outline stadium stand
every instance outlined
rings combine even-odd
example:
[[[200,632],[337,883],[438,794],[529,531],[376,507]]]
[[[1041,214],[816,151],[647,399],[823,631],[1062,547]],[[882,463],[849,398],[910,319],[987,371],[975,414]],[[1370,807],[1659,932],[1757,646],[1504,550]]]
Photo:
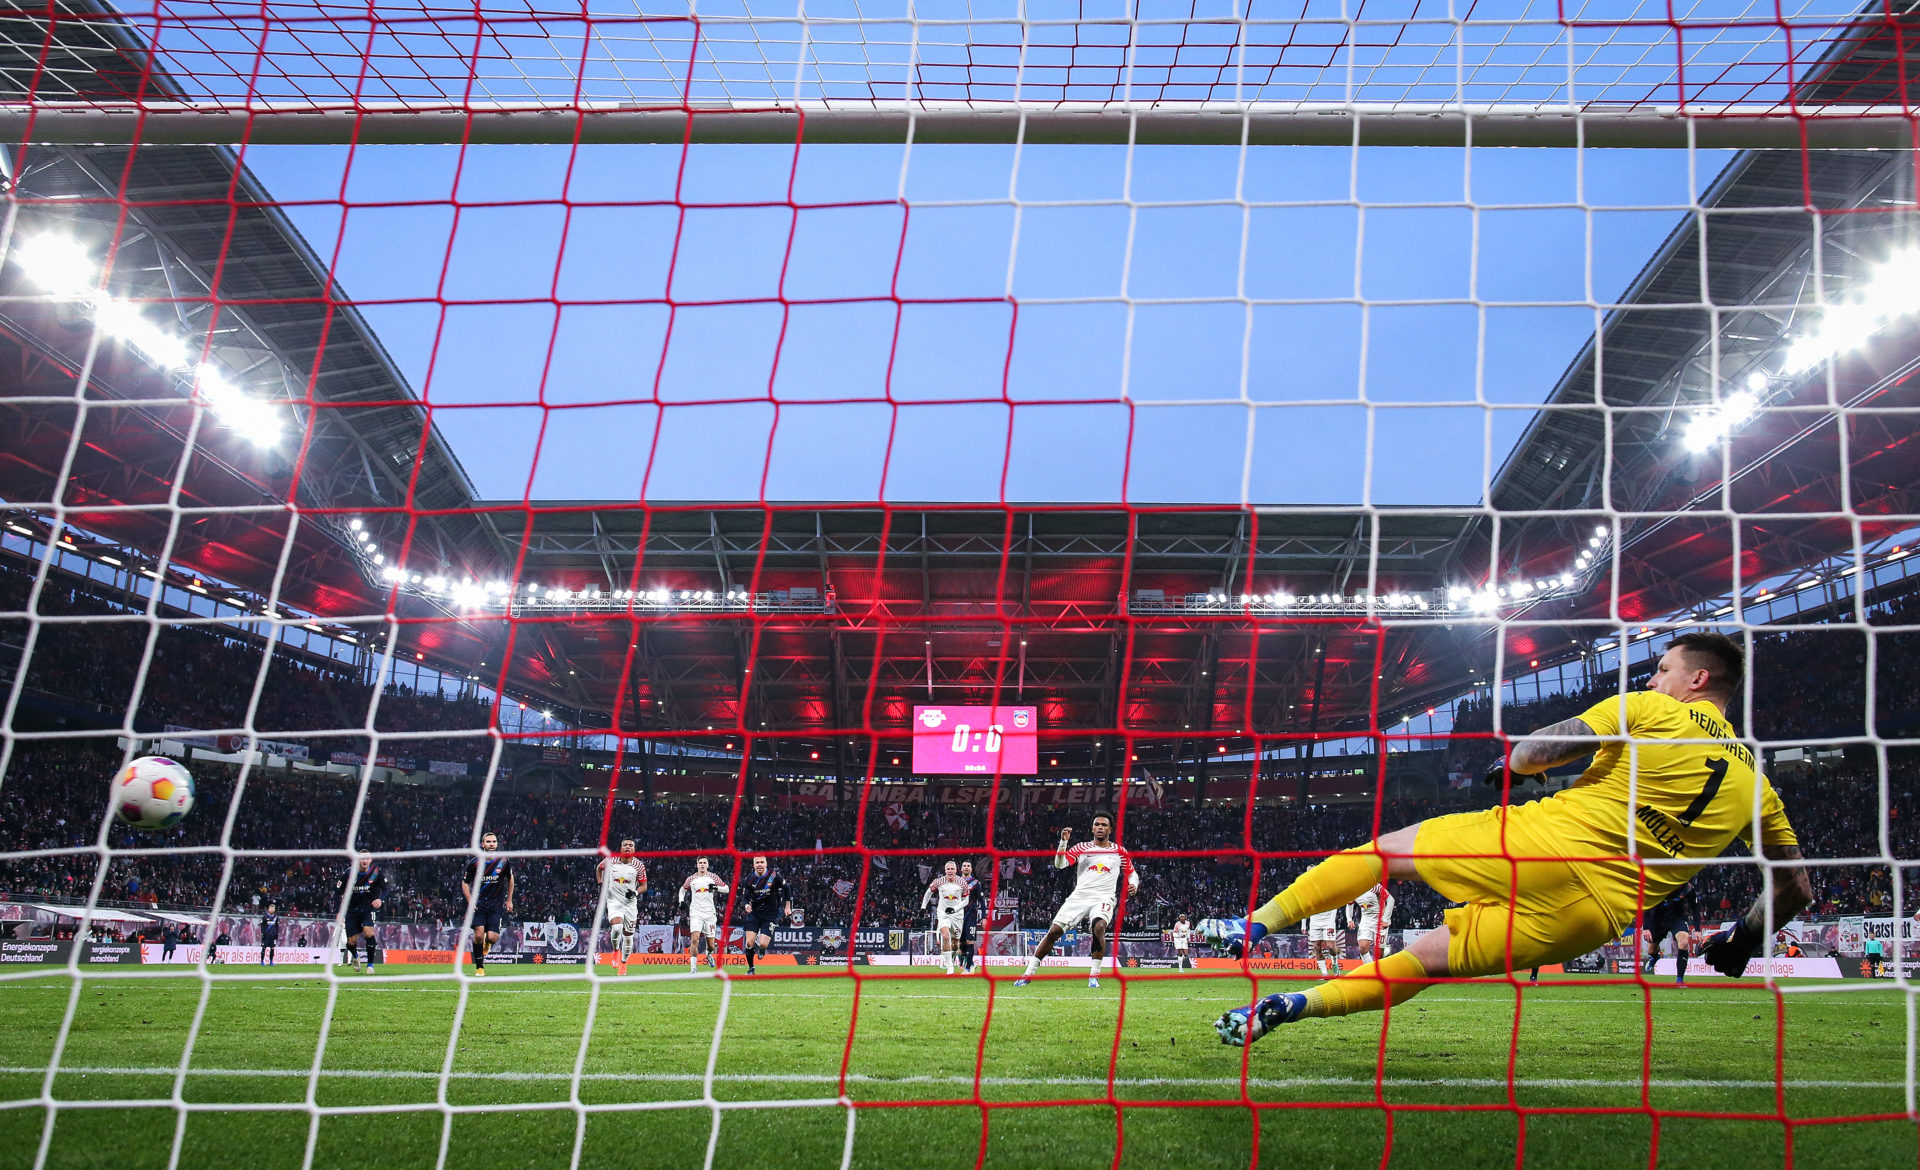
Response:
[[[854,844],[855,807],[743,806],[735,822],[730,799],[607,800],[604,794],[494,790],[482,817],[477,784],[437,787],[380,780],[369,782],[354,845],[379,854],[466,847],[475,822],[500,833],[509,850],[576,853],[524,859],[517,914],[530,920],[585,921],[596,896],[588,853],[605,838],[634,837],[668,877],[690,866],[692,853],[712,850],[724,870],[730,829],[740,858],[773,851],[814,920],[844,925],[851,902],[834,888],[862,878]],[[1146,930],[1244,905],[1251,885],[1245,858],[1207,855],[1239,848],[1245,834],[1265,854],[1259,884],[1264,895],[1321,855],[1371,832],[1376,806],[1370,794],[1338,802],[1237,806],[1128,809],[1123,836],[1136,852],[1183,854],[1142,862],[1163,879],[1130,913],[1130,925]],[[361,801],[355,775],[252,769],[232,831],[237,855],[225,905],[275,899],[285,914],[331,916],[342,841]],[[98,830],[99,782],[120,760],[109,739],[23,741],[0,801],[0,851],[43,853],[0,864],[0,892],[11,898],[86,897],[96,870],[92,854],[45,855],[44,851],[90,847]],[[1755,737],[1820,744],[1862,735],[1867,701],[1865,639],[1857,629],[1802,629],[1755,638]],[[113,857],[100,894],[104,900],[194,911],[212,906],[223,868],[217,845],[240,779],[235,765],[199,764],[200,812],[159,840],[115,825],[110,845],[172,848],[179,852]],[[206,627],[163,626],[135,718],[136,727],[240,725],[261,648]],[[904,929],[921,923],[919,868],[986,845],[986,810],[934,803],[896,820],[869,806],[863,842],[883,852],[868,875],[862,923]],[[146,626],[92,622],[54,627],[33,655],[24,708],[126,710],[132,677]],[[1812,858],[1878,854],[1876,768],[1870,745],[1774,772]],[[337,729],[368,708],[371,689],[344,670],[274,658],[255,723],[292,738],[304,727]],[[430,740],[435,757],[484,765],[494,754],[490,703],[472,693],[448,697],[387,687],[377,707],[383,745],[418,733],[472,732]],[[1875,733],[1884,738],[1912,736],[1920,717],[1920,657],[1906,646],[1920,635],[1892,633],[1883,636],[1874,674]],[[391,917],[446,925],[460,920],[459,859],[397,858],[388,867],[402,893]],[[1920,857],[1920,757],[1897,749],[1890,753],[1888,827],[1893,857]],[[1814,910],[1833,915],[1887,907],[1892,897],[1891,874],[1879,866],[1823,868]],[[1457,704],[1447,769],[1475,776],[1498,752],[1490,701],[1470,698]],[[1503,708],[1501,727],[1514,734],[1571,716],[1611,691],[1606,685]],[[1429,798],[1385,799],[1379,807],[1381,829],[1499,799],[1496,790],[1451,790]],[[1064,817],[1044,808],[997,817],[995,848],[1048,853]],[[1758,879],[1751,866],[1709,867],[1694,890],[1708,914],[1728,914],[1754,897]],[[41,612],[99,616],[126,612],[101,594],[72,584],[42,590]],[[1001,889],[1017,900],[1045,903],[1057,897],[1056,878],[1043,861],[1002,871]],[[1445,905],[1425,889],[1406,889],[1398,917],[1408,927],[1435,926]],[[1870,621],[1906,625],[1920,612],[1920,592],[1876,603]],[[23,608],[30,579],[15,565],[0,565],[0,605]],[[304,737],[314,756],[365,749],[364,737]],[[673,881],[656,881],[643,907],[663,920],[672,916]]]

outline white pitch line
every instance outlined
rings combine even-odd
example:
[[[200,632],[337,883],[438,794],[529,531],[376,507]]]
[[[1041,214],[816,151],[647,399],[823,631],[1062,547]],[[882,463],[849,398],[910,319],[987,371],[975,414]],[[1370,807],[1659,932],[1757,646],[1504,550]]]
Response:
[[[1248,1078],[1247,1087],[1277,1089],[1322,1087],[1371,1089],[1377,1083],[1373,1077],[1330,1077]],[[1387,1088],[1507,1088],[1506,1078],[1441,1077],[1387,1077],[1380,1083]],[[1517,1088],[1641,1088],[1640,1079],[1516,1077],[1512,1083]],[[1663,1089],[1774,1089],[1773,1080],[1676,1078],[1655,1078],[1644,1084]],[[985,1077],[977,1081],[985,1087],[1107,1087],[1104,1077]],[[713,1074],[712,1081],[737,1084],[839,1084],[839,1076],[831,1074]],[[907,1075],[894,1077],[855,1073],[847,1075],[848,1084],[973,1086],[976,1080],[968,1076]],[[1115,1078],[1115,1087],[1238,1088],[1242,1082],[1237,1078]],[[581,1081],[702,1084],[708,1077],[703,1073],[654,1073],[582,1073]],[[380,1080],[385,1079],[439,1081],[440,1072],[417,1070],[322,1069],[320,1078]],[[574,1074],[559,1072],[493,1072],[453,1071],[451,1080],[572,1082]],[[311,1069],[231,1069],[189,1068],[188,1076],[225,1078],[244,1077],[304,1079],[314,1075]],[[176,1076],[178,1067],[62,1066],[59,1075]],[[1897,1080],[1786,1080],[1787,1089],[1899,1089],[1905,1084]],[[46,1069],[36,1066],[0,1066],[0,1075],[45,1075]]]

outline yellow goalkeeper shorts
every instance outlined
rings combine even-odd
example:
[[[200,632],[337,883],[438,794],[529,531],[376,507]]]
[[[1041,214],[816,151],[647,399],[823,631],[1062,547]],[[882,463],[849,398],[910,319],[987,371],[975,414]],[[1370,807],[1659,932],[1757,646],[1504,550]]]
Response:
[[[1507,817],[1520,809],[1498,808],[1440,817],[1422,823],[1414,844],[1414,864],[1422,879],[1444,897],[1466,904],[1447,911],[1449,973],[1465,977],[1493,975],[1566,961],[1595,949],[1618,935],[1611,913],[1578,877],[1571,862],[1555,860],[1510,860],[1516,857],[1551,858],[1557,851],[1526,832],[1523,817]]]

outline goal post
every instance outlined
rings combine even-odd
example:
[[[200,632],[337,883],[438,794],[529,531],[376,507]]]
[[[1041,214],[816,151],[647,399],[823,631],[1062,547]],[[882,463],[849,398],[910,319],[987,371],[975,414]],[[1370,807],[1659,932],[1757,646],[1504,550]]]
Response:
[[[50,145],[404,144],[965,143],[1056,145],[1387,146],[1709,149],[1910,149],[1920,140],[1920,112],[1888,104],[1797,111],[1774,106],[1599,108],[1528,108],[1503,104],[1239,103],[956,103],[634,106],[630,103],[525,105],[485,103],[452,106],[367,103],[358,105],[50,102],[0,104],[0,139]]]

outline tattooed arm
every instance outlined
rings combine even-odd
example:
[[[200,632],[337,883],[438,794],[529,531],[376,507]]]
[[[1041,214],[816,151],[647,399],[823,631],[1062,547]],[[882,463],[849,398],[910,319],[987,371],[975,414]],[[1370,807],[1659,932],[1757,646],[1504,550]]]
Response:
[[[1769,912],[1773,929],[1781,928],[1812,901],[1812,889],[1806,867],[1798,865],[1775,866],[1772,898],[1759,898],[1733,929],[1712,934],[1702,949],[1703,958],[1723,975],[1731,978],[1743,975],[1748,962],[1763,953],[1768,936]],[[1763,846],[1757,851],[1769,860],[1777,862],[1799,862],[1803,855],[1797,846]]]
[[[1787,923],[1814,901],[1807,867],[1800,865],[1776,865],[1771,867],[1774,879],[1771,901],[1771,922],[1776,929]],[[1768,900],[1765,895],[1757,899],[1744,917],[1743,924],[1764,935],[1768,922]],[[1798,846],[1763,846],[1758,852],[1769,860],[1777,862],[1798,862],[1804,858]]]
[[[1595,751],[1600,744],[1592,728],[1577,716],[1540,729],[1514,743],[1510,755],[1511,770],[1516,774],[1533,775],[1574,761]]]

